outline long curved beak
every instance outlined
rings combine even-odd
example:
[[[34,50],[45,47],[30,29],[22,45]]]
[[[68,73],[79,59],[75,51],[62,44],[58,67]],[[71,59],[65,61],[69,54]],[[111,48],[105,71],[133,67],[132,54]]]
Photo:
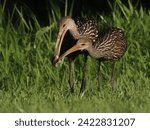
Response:
[[[60,57],[58,61],[58,62],[64,58],[68,55],[74,52],[82,49],[82,47],[78,44],[75,45],[67,51],[62,55]]]
[[[65,28],[64,30],[60,31],[59,32],[55,46],[54,55],[53,61],[52,62],[54,66],[55,66],[55,65],[58,61],[61,47],[62,43],[62,42],[67,31]]]

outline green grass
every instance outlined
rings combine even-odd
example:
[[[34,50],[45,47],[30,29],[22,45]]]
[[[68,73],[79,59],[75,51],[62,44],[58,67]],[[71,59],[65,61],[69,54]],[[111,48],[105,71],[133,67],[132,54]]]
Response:
[[[77,58],[74,65],[75,87],[75,94],[70,94],[68,82],[68,61],[66,60],[55,69],[51,64],[50,59],[53,54],[53,50],[57,35],[57,19],[61,15],[53,10],[51,16],[50,14],[51,24],[47,27],[41,27],[33,16],[35,23],[34,28],[31,24],[27,24],[20,10],[16,10],[20,16],[18,20],[20,21],[17,27],[12,26],[10,22],[4,26],[2,25],[3,9],[4,8],[0,7],[0,112],[150,112],[150,29],[150,11],[145,12],[142,6],[138,12],[129,1],[129,9],[119,1],[117,0],[116,4],[112,8],[112,13],[108,16],[97,14],[96,19],[100,29],[110,26],[116,26],[122,28],[125,32],[128,43],[128,50],[124,56],[116,65],[116,90],[112,95],[110,83],[111,71],[111,62],[107,61],[102,63],[102,70],[103,76],[101,93],[97,93],[97,78],[96,73],[98,64],[97,61],[89,57],[88,60],[87,79],[87,87],[85,92],[80,96],[78,96],[80,85],[81,84],[83,59],[82,55]],[[64,14],[68,14],[66,10]]]

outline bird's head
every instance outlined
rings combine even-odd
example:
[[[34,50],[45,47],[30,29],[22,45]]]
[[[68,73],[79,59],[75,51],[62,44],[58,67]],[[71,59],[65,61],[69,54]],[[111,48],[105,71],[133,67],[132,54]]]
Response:
[[[57,38],[56,44],[55,45],[54,58],[52,59],[55,59],[51,62],[55,63],[55,61],[57,61],[59,57],[61,46],[63,40],[65,35],[68,30],[77,30],[77,29],[76,25],[74,21],[71,17],[67,16],[65,17],[63,17],[59,22],[59,32]]]
[[[89,39],[85,38],[81,38],[83,39],[79,39],[76,44],[62,55],[61,55],[57,61],[58,62],[64,58],[68,55],[76,51],[82,50],[80,51],[85,50],[87,50],[88,51],[92,45],[92,43]]]
[[[63,33],[65,31],[69,30],[73,30],[74,29],[76,25],[74,20],[70,17],[68,16],[66,16],[62,18],[61,19],[59,22],[59,33]]]

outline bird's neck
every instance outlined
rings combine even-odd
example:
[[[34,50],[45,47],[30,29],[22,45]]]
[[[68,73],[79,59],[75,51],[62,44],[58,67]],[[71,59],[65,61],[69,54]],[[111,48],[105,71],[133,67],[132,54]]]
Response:
[[[78,32],[76,25],[71,29],[70,30],[71,35],[75,38],[73,39],[77,39],[76,40],[81,38],[80,34]]]
[[[98,50],[91,44],[87,49],[88,52],[91,57],[95,59],[99,59],[103,57],[103,53],[102,55],[101,51]]]

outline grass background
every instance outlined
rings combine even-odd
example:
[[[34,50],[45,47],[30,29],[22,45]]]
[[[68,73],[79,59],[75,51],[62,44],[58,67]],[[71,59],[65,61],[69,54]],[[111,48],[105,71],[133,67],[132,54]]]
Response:
[[[145,11],[142,7],[138,10],[136,10],[129,0],[128,7],[122,4],[120,0],[116,0],[116,4],[111,5],[112,13],[108,16],[100,14],[93,16],[98,23],[100,29],[112,26],[116,26],[122,28],[125,32],[128,43],[128,50],[124,56],[116,65],[116,90],[112,95],[110,83],[111,71],[111,61],[102,62],[102,73],[103,75],[101,93],[97,93],[97,77],[96,73],[98,64],[97,61],[89,57],[88,59],[87,78],[87,87],[85,92],[80,96],[78,96],[81,82],[82,73],[83,57],[82,55],[77,58],[74,65],[75,87],[75,94],[70,94],[68,82],[68,61],[66,60],[56,68],[52,66],[50,59],[53,54],[53,50],[55,43],[58,31],[57,23],[61,16],[59,8],[54,3],[51,15],[49,17],[51,22],[49,26],[45,27],[41,27],[33,14],[32,19],[34,22],[34,27],[30,22],[25,20],[22,11],[14,7],[18,14],[18,24],[14,26],[11,23],[11,16],[4,26],[5,21],[3,20],[4,6],[0,8],[0,112],[150,112],[150,11]],[[65,14],[72,14],[73,9],[67,10],[67,0],[66,5]],[[87,15],[87,16],[91,16],[90,11]],[[84,12],[82,16],[85,16]]]

